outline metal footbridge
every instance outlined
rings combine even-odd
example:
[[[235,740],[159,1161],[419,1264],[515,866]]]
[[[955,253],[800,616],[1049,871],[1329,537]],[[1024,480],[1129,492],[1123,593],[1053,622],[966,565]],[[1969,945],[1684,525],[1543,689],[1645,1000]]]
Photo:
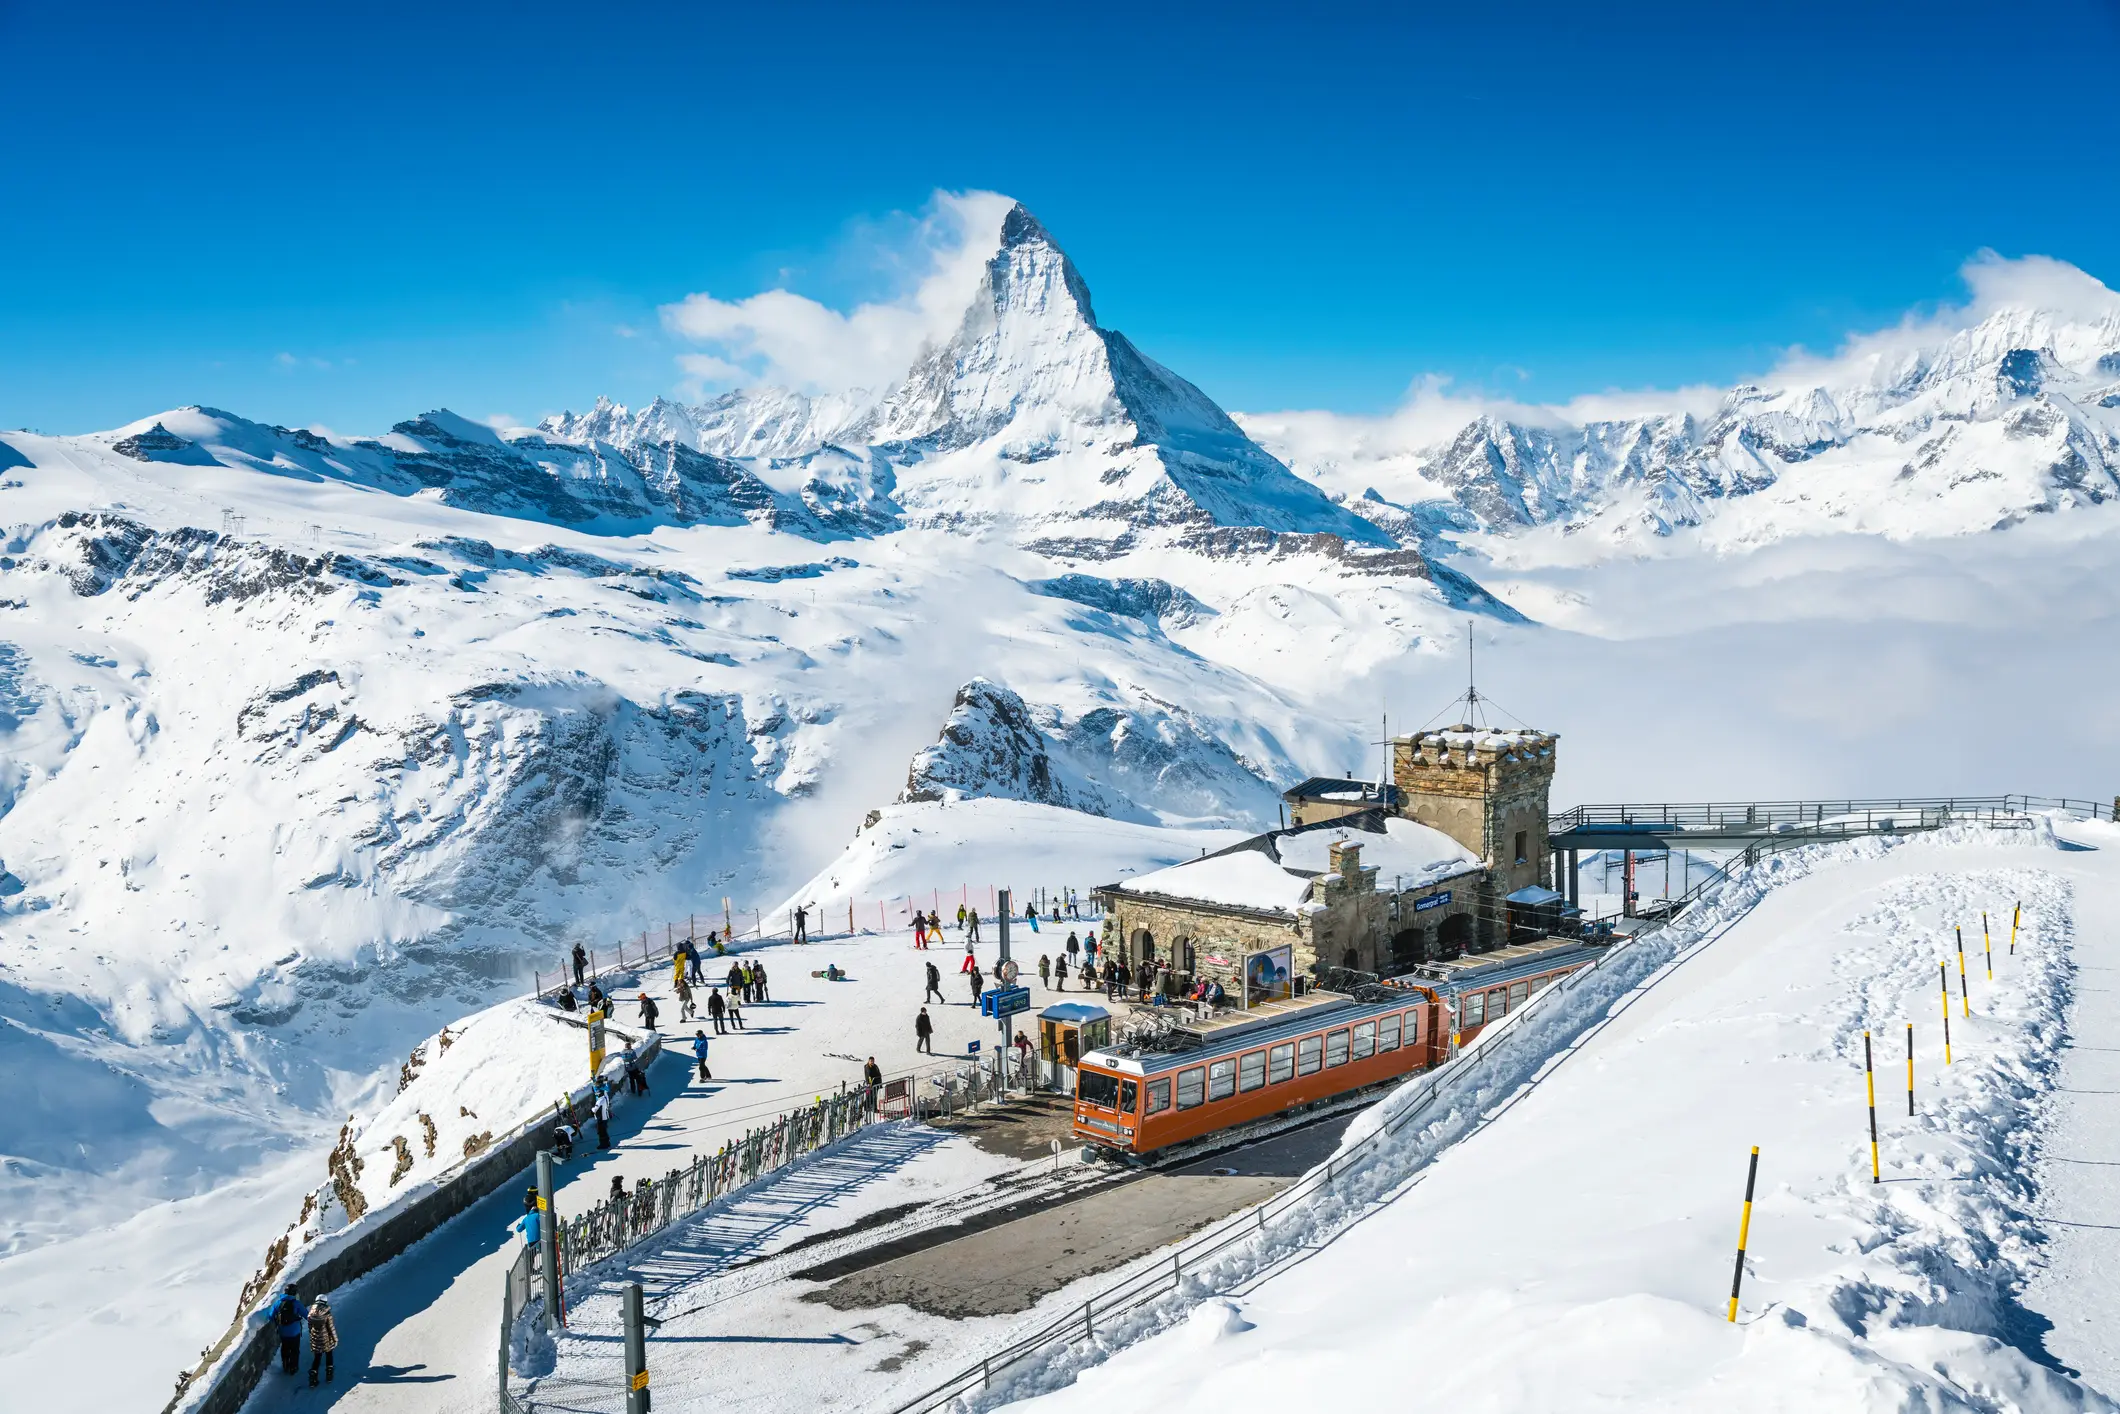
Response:
[[[2120,796],[2110,801],[2008,794],[1977,796],[1781,801],[1593,804],[1577,806],[1549,818],[1549,857],[1564,862],[1569,905],[1578,904],[1580,853],[1609,851],[1624,854],[1630,879],[1626,891],[1629,915],[1634,912],[1631,876],[1635,854],[1675,850],[1738,851],[1749,861],[1769,852],[1805,844],[1936,830],[1954,824],[2025,825],[2033,814],[2055,812],[2092,819],[2120,819]],[[1697,890],[1689,888],[1664,908],[1682,903]]]

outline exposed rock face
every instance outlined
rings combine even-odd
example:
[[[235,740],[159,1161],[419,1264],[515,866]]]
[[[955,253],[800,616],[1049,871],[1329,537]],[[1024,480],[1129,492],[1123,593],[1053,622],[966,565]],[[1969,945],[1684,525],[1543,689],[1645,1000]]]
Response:
[[[961,687],[937,742],[915,754],[900,802],[999,797],[1055,805],[1135,821],[1189,821],[1252,824],[1273,820],[1277,795],[1273,781],[1293,773],[1285,759],[1261,764],[1239,755],[1205,723],[1179,706],[1139,693],[1132,704],[1096,707],[1072,719],[1055,706],[1027,704],[1016,692],[982,677]]]

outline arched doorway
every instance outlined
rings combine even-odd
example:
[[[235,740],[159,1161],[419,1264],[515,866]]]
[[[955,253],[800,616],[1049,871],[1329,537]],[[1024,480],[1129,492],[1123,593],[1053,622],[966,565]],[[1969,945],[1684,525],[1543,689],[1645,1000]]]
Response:
[[[1180,970],[1189,975],[1196,974],[1196,959],[1194,941],[1188,937],[1181,937],[1173,942],[1174,963]]]
[[[1472,916],[1467,913],[1459,913],[1446,918],[1437,926],[1437,945],[1442,957],[1453,958],[1462,956],[1472,945],[1474,933]]]
[[[1134,962],[1138,965],[1152,966],[1156,955],[1155,948],[1155,941],[1151,932],[1145,929],[1136,929],[1132,935],[1131,942]]]
[[[1413,926],[1402,930],[1393,936],[1390,946],[1391,965],[1394,973],[1403,972],[1427,959],[1427,929],[1421,926]]]
[[[1352,972],[1364,970],[1360,967],[1360,955],[1358,950],[1350,947],[1343,952],[1342,967],[1346,970]]]

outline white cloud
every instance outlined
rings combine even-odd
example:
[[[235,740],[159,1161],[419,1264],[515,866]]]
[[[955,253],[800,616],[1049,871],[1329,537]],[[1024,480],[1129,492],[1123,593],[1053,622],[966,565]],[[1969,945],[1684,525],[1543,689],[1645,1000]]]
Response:
[[[1001,220],[1013,203],[1005,195],[985,192],[938,193],[911,226],[907,248],[893,257],[904,273],[904,288],[892,297],[842,312],[785,289],[772,289],[732,302],[701,291],[660,310],[665,328],[675,335],[704,347],[708,353],[685,355],[679,359],[691,386],[761,381],[811,392],[881,389],[906,371],[924,344],[948,337],[957,328],[998,243]]]

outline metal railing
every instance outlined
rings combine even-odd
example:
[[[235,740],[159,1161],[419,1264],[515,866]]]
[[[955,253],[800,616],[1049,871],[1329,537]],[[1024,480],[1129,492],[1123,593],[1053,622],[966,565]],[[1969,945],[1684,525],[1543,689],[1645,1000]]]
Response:
[[[1776,828],[1823,833],[1880,833],[1888,830],[1931,829],[1952,823],[1981,821],[2051,811],[2113,821],[2120,798],[2111,801],[2007,794],[1999,795],[1783,801],[1584,804],[1556,814],[1549,819],[1549,834],[1600,826],[1663,828],[1738,834]]]

